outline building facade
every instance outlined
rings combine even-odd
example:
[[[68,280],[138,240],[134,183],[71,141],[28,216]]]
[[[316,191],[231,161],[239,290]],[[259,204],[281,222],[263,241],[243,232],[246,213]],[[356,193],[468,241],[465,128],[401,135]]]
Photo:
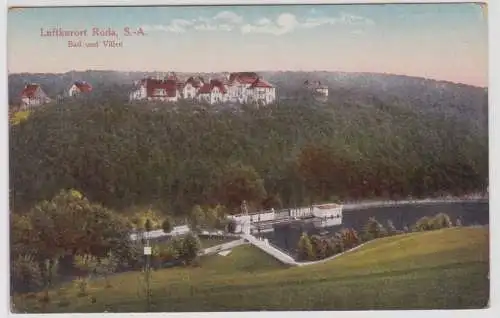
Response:
[[[68,91],[68,96],[73,97],[73,96],[77,96],[83,93],[89,93],[92,91],[92,87],[88,82],[82,81],[75,81]]]
[[[213,104],[230,102],[237,103],[270,104],[276,102],[276,90],[273,85],[258,76],[258,74],[251,72],[241,72],[239,73],[230,73],[219,79],[209,79],[206,81],[201,77],[190,77],[185,81],[181,81],[174,75],[170,75],[164,79],[155,78],[157,79],[147,78],[142,80],[137,83],[135,88],[130,94],[130,100],[147,100],[170,101],[177,101],[181,99],[192,100]]]
[[[21,94],[21,109],[29,109],[35,107],[37,107],[50,102],[51,100],[43,90],[39,84],[27,84],[23,90]]]

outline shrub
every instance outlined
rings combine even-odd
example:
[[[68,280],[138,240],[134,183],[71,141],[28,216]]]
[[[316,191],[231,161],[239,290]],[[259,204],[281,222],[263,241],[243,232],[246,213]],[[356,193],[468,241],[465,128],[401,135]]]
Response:
[[[343,253],[345,250],[344,244],[343,244],[342,240],[336,240],[335,243],[335,254]]]
[[[440,213],[438,214],[432,218],[431,223],[432,230],[433,229],[439,229],[452,227],[453,225],[450,218],[447,214],[443,213]]]
[[[308,235],[304,232],[300,238],[299,240],[297,250],[298,248],[298,259],[302,261],[303,261],[310,260],[308,261],[314,260],[315,256],[312,244],[310,239]]]
[[[432,219],[426,216],[424,216],[417,221],[414,227],[415,231],[427,231],[432,230]]]
[[[313,235],[310,240],[311,243],[314,256],[315,259],[322,259],[326,257],[326,246],[323,239],[316,235]]]
[[[396,235],[398,231],[397,230],[392,221],[393,220],[388,220],[387,223],[387,235],[389,236]]]
[[[11,262],[11,287],[12,291],[19,292],[25,292],[37,290],[39,288],[43,285],[43,278],[41,273],[40,268],[31,255],[23,255],[13,259]]]
[[[341,239],[345,249],[350,249],[360,244],[361,240],[357,232],[353,229],[343,229],[340,234],[340,239]]]
[[[366,241],[378,238],[383,237],[388,233],[385,229],[374,217],[370,217],[366,225],[365,226],[363,236],[363,240]]]
[[[325,256],[326,258],[335,255],[336,251],[336,247],[335,242],[331,239],[327,239],[325,243],[326,243],[325,254],[326,254]]]

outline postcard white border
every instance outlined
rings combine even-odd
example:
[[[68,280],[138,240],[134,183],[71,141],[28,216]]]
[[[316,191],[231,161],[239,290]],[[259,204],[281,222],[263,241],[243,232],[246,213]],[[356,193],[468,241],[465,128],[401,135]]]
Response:
[[[119,317],[223,317],[246,317],[250,318],[261,317],[284,317],[288,318],[303,317],[304,315],[320,317],[358,317],[365,316],[385,318],[398,318],[402,315],[409,318],[425,316],[430,317],[444,317],[457,318],[474,316],[489,317],[500,317],[500,295],[499,291],[500,263],[500,244],[494,243],[500,239],[499,217],[495,215],[500,208],[499,177],[496,167],[496,163],[500,158],[500,145],[496,140],[499,136],[500,127],[494,124],[499,121],[499,115],[495,108],[500,102],[500,64],[499,60],[500,52],[500,1],[475,1],[453,0],[431,1],[426,0],[412,1],[383,1],[379,0],[369,1],[354,0],[348,1],[287,0],[282,1],[276,0],[265,1],[259,0],[145,0],[110,0],[106,1],[100,0],[3,0],[7,4],[0,9],[0,88],[0,96],[4,106],[3,113],[2,128],[0,132],[0,143],[3,150],[0,154],[1,169],[0,198],[2,220],[1,224],[4,236],[1,247],[0,273],[3,277],[0,281],[6,285],[1,290],[0,315],[5,316],[10,315],[9,288],[8,284],[9,272],[8,261],[9,257],[8,214],[8,179],[9,175],[8,138],[8,120],[7,109],[8,99],[7,95],[6,28],[7,7],[36,6],[119,6],[127,5],[134,6],[157,5],[206,5],[261,4],[299,4],[402,3],[450,3],[465,2],[488,3],[489,30],[489,102],[490,184],[489,188],[490,198],[490,215],[491,285],[490,308],[482,310],[418,311],[361,311],[339,312],[261,312],[257,313],[249,312],[227,313],[156,313],[134,314],[86,314],[42,315],[46,317],[99,317],[103,315]],[[19,315],[15,317],[31,317],[40,315]]]

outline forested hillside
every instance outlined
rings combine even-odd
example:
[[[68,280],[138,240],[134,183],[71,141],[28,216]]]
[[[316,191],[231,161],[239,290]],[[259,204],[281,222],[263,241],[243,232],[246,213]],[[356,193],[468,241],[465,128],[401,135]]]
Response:
[[[174,105],[128,105],[119,94],[48,106],[34,113],[26,120],[10,128],[11,206],[15,211],[22,211],[42,199],[51,197],[62,189],[73,188],[83,192],[89,199],[118,210],[136,206],[154,206],[166,213],[185,214],[196,204],[221,204],[235,209],[244,198],[254,207],[289,206],[336,199],[396,198],[410,196],[431,196],[443,194],[463,194],[487,189],[488,177],[487,95],[483,89],[449,84],[417,89],[423,79],[409,80],[407,84],[388,80],[383,83],[362,85],[356,90],[339,85],[332,86],[328,103],[318,103],[306,98],[285,101],[260,109],[244,106],[237,112],[232,109],[220,110],[184,103]],[[298,75],[288,81],[302,82],[303,77]],[[287,90],[284,82],[279,90]]]

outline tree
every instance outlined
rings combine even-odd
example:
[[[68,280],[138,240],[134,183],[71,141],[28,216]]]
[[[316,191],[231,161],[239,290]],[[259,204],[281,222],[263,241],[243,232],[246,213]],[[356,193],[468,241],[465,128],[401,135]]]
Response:
[[[370,240],[382,237],[387,233],[385,229],[374,217],[370,217],[366,225],[365,226],[363,235],[365,240]]]
[[[162,223],[162,229],[164,233],[170,233],[172,231],[173,227],[172,220],[167,216],[163,222]]]
[[[270,195],[264,198],[264,199],[261,204],[263,208],[268,210],[272,208],[277,209],[283,208],[282,207],[283,205],[280,197],[279,194],[273,194],[275,195]]]
[[[243,201],[246,201],[250,203],[260,203],[266,194],[263,181],[257,172],[254,167],[241,164],[242,163],[231,163],[226,169],[222,175],[219,182],[217,197],[221,203],[231,209],[238,208]]]
[[[77,192],[69,190],[61,192],[49,201],[44,201],[36,205],[28,214],[31,226],[31,233],[36,233],[36,237],[30,244],[30,249],[37,252],[33,253],[41,269],[42,275],[48,284],[52,281],[53,269],[57,261],[60,275],[70,275],[74,267],[74,259],[76,255],[85,255],[89,254],[98,257],[105,257],[110,250],[128,248],[130,231],[130,226],[124,218],[98,204],[93,204]]]
[[[182,254],[180,255],[186,264],[190,264],[196,259],[201,248],[201,243],[199,239],[194,233],[190,232],[184,237],[182,245]]]
[[[348,229],[343,229],[340,234],[341,234],[341,240],[345,249],[350,249],[360,244],[361,243],[361,239],[359,238],[358,234],[354,229],[350,228]]]
[[[202,206],[196,205],[192,209],[189,221],[191,226],[191,230],[195,231],[199,230],[201,226],[203,226],[206,220],[205,218],[205,214],[201,207]]]
[[[299,240],[297,250],[298,248],[298,259],[302,261],[311,261],[315,259],[315,256],[312,244],[310,239],[308,235],[304,232],[300,238]]]

